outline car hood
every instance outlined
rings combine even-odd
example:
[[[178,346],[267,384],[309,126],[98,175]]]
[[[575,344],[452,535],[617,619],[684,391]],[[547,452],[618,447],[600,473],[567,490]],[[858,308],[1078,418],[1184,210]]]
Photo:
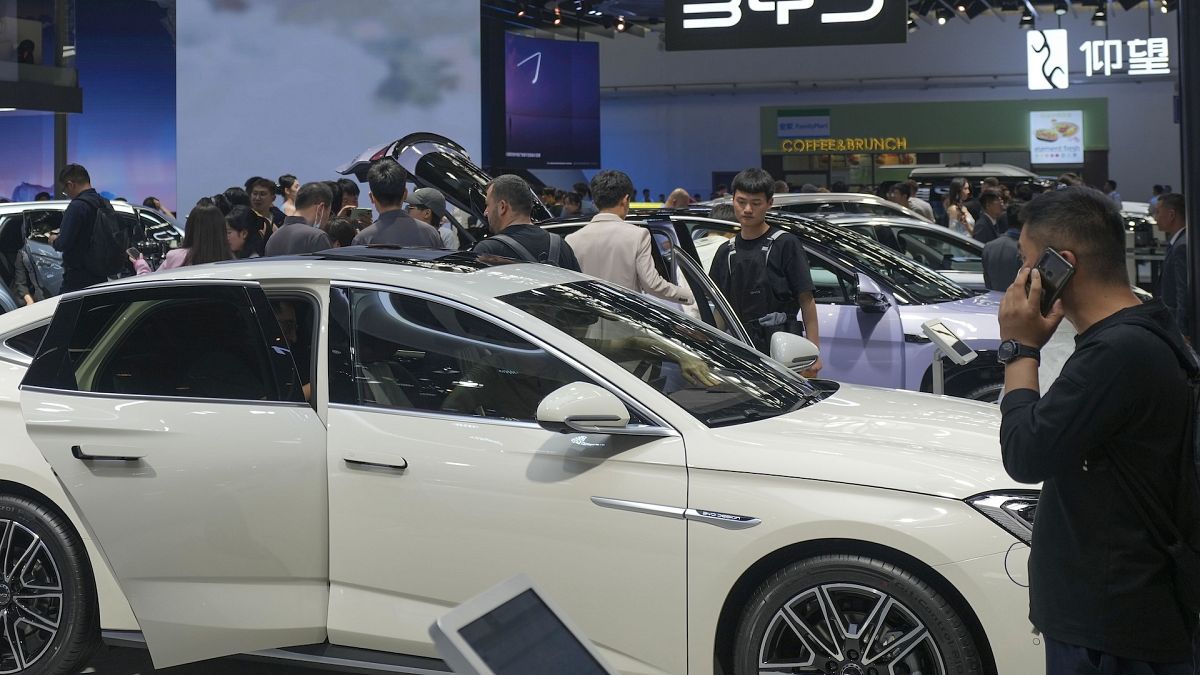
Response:
[[[1025,489],[1007,476],[1002,466],[999,442],[1000,413],[997,405],[905,391],[842,384],[837,392],[825,400],[789,414],[760,421],[715,429],[711,451],[694,452],[689,445],[689,464],[696,468],[791,477],[877,487],[961,499],[989,491],[1018,488]]]
[[[1000,343],[998,313],[1003,294],[991,291],[983,294],[960,300],[938,304],[901,306],[900,311],[904,333],[909,336],[923,336],[921,325],[931,319],[939,320],[953,330],[958,337],[977,349],[993,349]]]

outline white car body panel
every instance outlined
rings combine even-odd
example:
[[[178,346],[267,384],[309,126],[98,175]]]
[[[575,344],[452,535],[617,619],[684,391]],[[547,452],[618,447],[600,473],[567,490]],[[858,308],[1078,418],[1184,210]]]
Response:
[[[316,409],[287,409],[308,428],[328,420],[329,448],[288,466],[290,490],[273,499],[240,473],[216,507],[222,515],[247,517],[252,506],[269,520],[240,522],[249,537],[294,550],[281,560],[249,556],[271,574],[289,575],[293,596],[255,615],[138,614],[152,651],[165,638],[171,664],[226,651],[235,643],[227,628],[250,629],[245,650],[323,640],[337,644],[429,656],[434,653],[426,629],[439,612],[519,570],[531,573],[623,673],[711,673],[720,609],[742,574],[769,554],[807,541],[853,540],[891,549],[933,568],[965,598],[987,633],[1001,673],[1041,673],[1043,656],[1027,622],[1027,593],[1012,581],[1024,545],[959,499],[1015,485],[1000,467],[996,407],[914,393],[845,385],[833,397],[787,416],[710,430],[651,386],[564,334],[496,298],[505,294],[583,278],[545,265],[514,265],[455,275],[400,264],[261,262],[180,269],[115,283],[136,284],[168,279],[219,278],[259,280],[265,288],[328,288],[328,279],[413,290],[460,302],[536,339],[647,410],[680,436],[646,442],[548,432],[529,424],[328,404],[325,333],[328,300],[322,290]],[[222,542],[198,529],[195,505],[213,498],[193,476],[160,476],[175,494],[158,514],[137,514],[164,536],[157,548],[130,540],[113,562],[118,572],[133,564],[121,583],[137,609],[151,585],[138,578],[175,546],[202,555],[185,533]],[[95,478],[58,440],[46,446],[66,484],[81,494],[89,526],[103,519],[100,539],[130,537],[115,524],[132,508],[120,500],[97,506],[85,485]],[[736,531],[701,523],[599,507],[589,501],[596,496],[741,514],[761,519],[761,525]],[[328,565],[296,528],[313,525],[309,516],[269,522],[280,502],[312,512],[323,498],[326,479],[329,491]],[[0,478],[58,483],[24,437],[20,456],[0,461]],[[104,581],[104,557],[93,556],[105,629],[131,628],[120,591]],[[98,408],[92,421],[80,418],[70,424],[160,437],[159,417],[100,420]],[[24,368],[0,361],[0,414],[14,420],[16,386]],[[390,458],[398,455],[410,464],[404,473],[348,468],[345,457]],[[0,317],[0,333],[52,313],[52,301]],[[232,439],[264,432],[260,420],[221,410]],[[173,626],[152,624],[167,619],[206,624],[200,633],[189,625],[192,653],[171,643]],[[193,603],[207,591],[182,579],[200,569],[173,568],[181,598]],[[230,549],[209,547],[211,566],[230,562]],[[276,443],[270,466],[276,470],[288,451]],[[308,619],[319,605],[328,622],[316,628]],[[42,401],[62,406],[79,397],[56,395]],[[63,496],[61,506],[79,527],[74,505]],[[207,469],[199,462],[179,465],[187,474]],[[125,559],[133,551],[149,555],[149,564]],[[190,412],[217,410],[209,403]]]

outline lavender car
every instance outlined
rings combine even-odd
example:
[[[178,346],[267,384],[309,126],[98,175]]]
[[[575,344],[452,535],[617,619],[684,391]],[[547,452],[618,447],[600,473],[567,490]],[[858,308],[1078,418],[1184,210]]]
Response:
[[[1004,373],[994,357],[999,344],[997,317],[999,294],[976,295],[952,281],[869,238],[815,217],[771,212],[767,220],[801,237],[808,254],[816,288],[824,368],[820,377],[844,382],[931,392],[932,343],[921,333],[920,323],[933,318],[941,319],[980,355],[963,368],[947,364],[946,393],[982,401],[997,401]],[[738,224],[706,218],[709,209],[636,211],[627,219],[649,229],[658,245],[652,249],[659,273],[676,283],[687,284],[697,299],[694,316],[748,343],[746,332],[706,273],[715,247],[737,231]],[[484,223],[483,198],[490,177],[472,162],[460,145],[434,134],[420,133],[368,150],[338,171],[364,178],[371,163],[390,156],[405,166],[417,187],[434,187],[456,206]],[[541,222],[550,216],[540,207],[533,220],[563,236],[583,226],[586,220]]]

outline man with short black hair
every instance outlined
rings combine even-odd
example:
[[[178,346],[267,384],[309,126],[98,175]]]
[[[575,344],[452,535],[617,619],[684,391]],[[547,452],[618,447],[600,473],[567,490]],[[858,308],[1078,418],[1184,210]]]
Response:
[[[1161,270],[1161,274],[1156,287],[1156,296],[1160,298],[1180,328],[1191,342],[1195,337],[1191,335],[1190,308],[1188,288],[1188,253],[1186,227],[1186,212],[1184,195],[1176,193],[1160,195],[1155,213],[1156,227],[1167,236],[1167,245]]]
[[[342,196],[342,212],[349,213],[348,209],[359,208],[361,191],[358,183],[348,178],[343,177],[336,181],[341,190]]]
[[[629,289],[680,304],[694,304],[694,299],[690,291],[663,278],[656,268],[652,252],[653,241],[648,229],[625,222],[632,198],[633,184],[628,175],[616,170],[600,171],[592,180],[590,187],[596,206],[601,210],[587,225],[566,237],[579,262],[583,272]]]
[[[934,214],[930,203],[918,196],[918,185],[916,181],[911,178],[906,181],[902,181],[908,186],[910,194],[908,208],[912,210],[930,222],[935,222]]]
[[[582,215],[582,198],[578,193],[572,192],[568,192],[563,195],[561,202],[562,208],[561,218],[574,218]]]
[[[488,227],[492,235],[478,242],[472,250],[477,254],[505,257],[530,262],[547,263],[575,271],[580,271],[580,266],[570,246],[558,236],[532,224],[531,219],[535,196],[528,184],[518,176],[507,174],[496,177],[488,184],[486,192],[486,218]]]
[[[715,254],[709,274],[733,307],[734,311],[750,333],[755,347],[763,353],[769,353],[771,336],[780,331],[804,335],[819,348],[820,340],[817,313],[807,255],[800,240],[796,236],[769,225],[764,219],[773,203],[774,179],[761,168],[750,168],[736,175],[732,185],[734,210],[741,228],[735,239],[722,245]],[[814,377],[823,365],[819,359],[805,374]],[[803,322],[798,321],[797,314],[802,314]]]
[[[1107,197],[1113,201],[1119,211],[1122,209],[1123,205],[1121,196],[1117,190],[1117,184],[1115,180],[1109,179],[1104,184],[1104,191]]]
[[[267,241],[263,256],[279,256],[305,254],[326,250],[332,247],[332,242],[323,229],[330,219],[332,194],[328,186],[322,182],[311,182],[303,185],[297,194],[295,202],[296,208],[294,215],[286,217],[282,225]]]
[[[386,244],[398,246],[440,249],[444,246],[441,236],[431,225],[413,219],[407,212],[404,205],[407,194],[407,171],[397,162],[389,157],[375,162],[368,172],[369,198],[380,215],[375,222],[361,231],[354,239],[355,245]]]
[[[1002,234],[986,244],[982,252],[982,261],[985,286],[989,290],[1005,292],[1013,282],[1021,267],[1020,253],[1018,243],[1023,222],[1020,218],[1021,205],[1014,204],[1007,207],[1006,216],[1007,229]]]
[[[1042,483],[1029,553],[1030,618],[1046,645],[1046,673],[1193,675],[1193,639],[1198,618],[1183,608],[1171,556],[1153,540],[1139,510],[1152,508],[1129,487],[1134,478],[1150,494],[1176,501],[1184,451],[1187,420],[1193,415],[1188,373],[1196,371],[1195,356],[1185,345],[1169,312],[1159,300],[1143,304],[1130,288],[1125,265],[1125,226],[1123,217],[1103,194],[1090,188],[1068,187],[1041,194],[1025,206],[1019,244],[1025,266],[1033,266],[1047,248],[1061,255],[1076,270],[1047,316],[1042,315],[1043,276],[1035,269],[1022,268],[1003,299],[999,316],[1002,343],[997,354],[1006,371],[1000,435],[1004,465],[1011,478],[1022,483]],[[1040,394],[1039,353],[1065,316],[1077,331],[1076,349],[1044,396]]]
[[[95,263],[89,265],[89,259],[92,255],[92,232],[99,208],[111,208],[111,204],[92,187],[89,173],[82,165],[72,163],[64,167],[59,174],[58,182],[65,194],[71,201],[64,212],[57,235],[50,238],[52,246],[62,253],[63,279],[59,292],[66,293],[107,281],[110,277],[88,270],[96,267]],[[120,270],[113,270],[112,274],[118,274]]]
[[[282,225],[286,217],[283,211],[274,206],[274,202],[278,189],[274,182],[260,176],[254,176],[246,181],[245,190],[249,196],[251,208],[260,216],[268,220],[277,228]]]
[[[998,190],[986,189],[979,197],[981,208],[979,217],[976,221],[971,236],[978,241],[985,244],[997,238],[999,232],[1002,227],[1000,222],[1005,212],[1005,206],[1002,198]]]

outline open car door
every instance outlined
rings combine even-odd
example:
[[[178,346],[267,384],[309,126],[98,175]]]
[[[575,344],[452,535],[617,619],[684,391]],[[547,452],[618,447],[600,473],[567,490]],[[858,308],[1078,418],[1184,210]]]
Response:
[[[466,150],[456,142],[438,134],[421,132],[412,134],[387,144],[368,149],[355,159],[336,170],[343,175],[353,175],[361,182],[366,182],[369,170],[374,163],[387,158],[395,159],[409,174],[410,178],[417,186],[437,189],[449,202],[477,219],[480,224],[486,228],[485,211],[485,200],[487,185],[493,178],[471,160]],[[533,198],[534,209],[531,215],[534,224],[549,220],[553,217],[535,194]],[[464,233],[473,241],[478,238],[470,234],[462,224],[455,223],[462,243]]]
[[[261,287],[255,282],[165,282],[99,287],[64,297],[22,384],[20,398],[27,431],[53,469],[109,563],[139,622],[156,668],[237,653],[325,641],[328,603],[328,504],[325,426],[305,400],[290,350]]]

